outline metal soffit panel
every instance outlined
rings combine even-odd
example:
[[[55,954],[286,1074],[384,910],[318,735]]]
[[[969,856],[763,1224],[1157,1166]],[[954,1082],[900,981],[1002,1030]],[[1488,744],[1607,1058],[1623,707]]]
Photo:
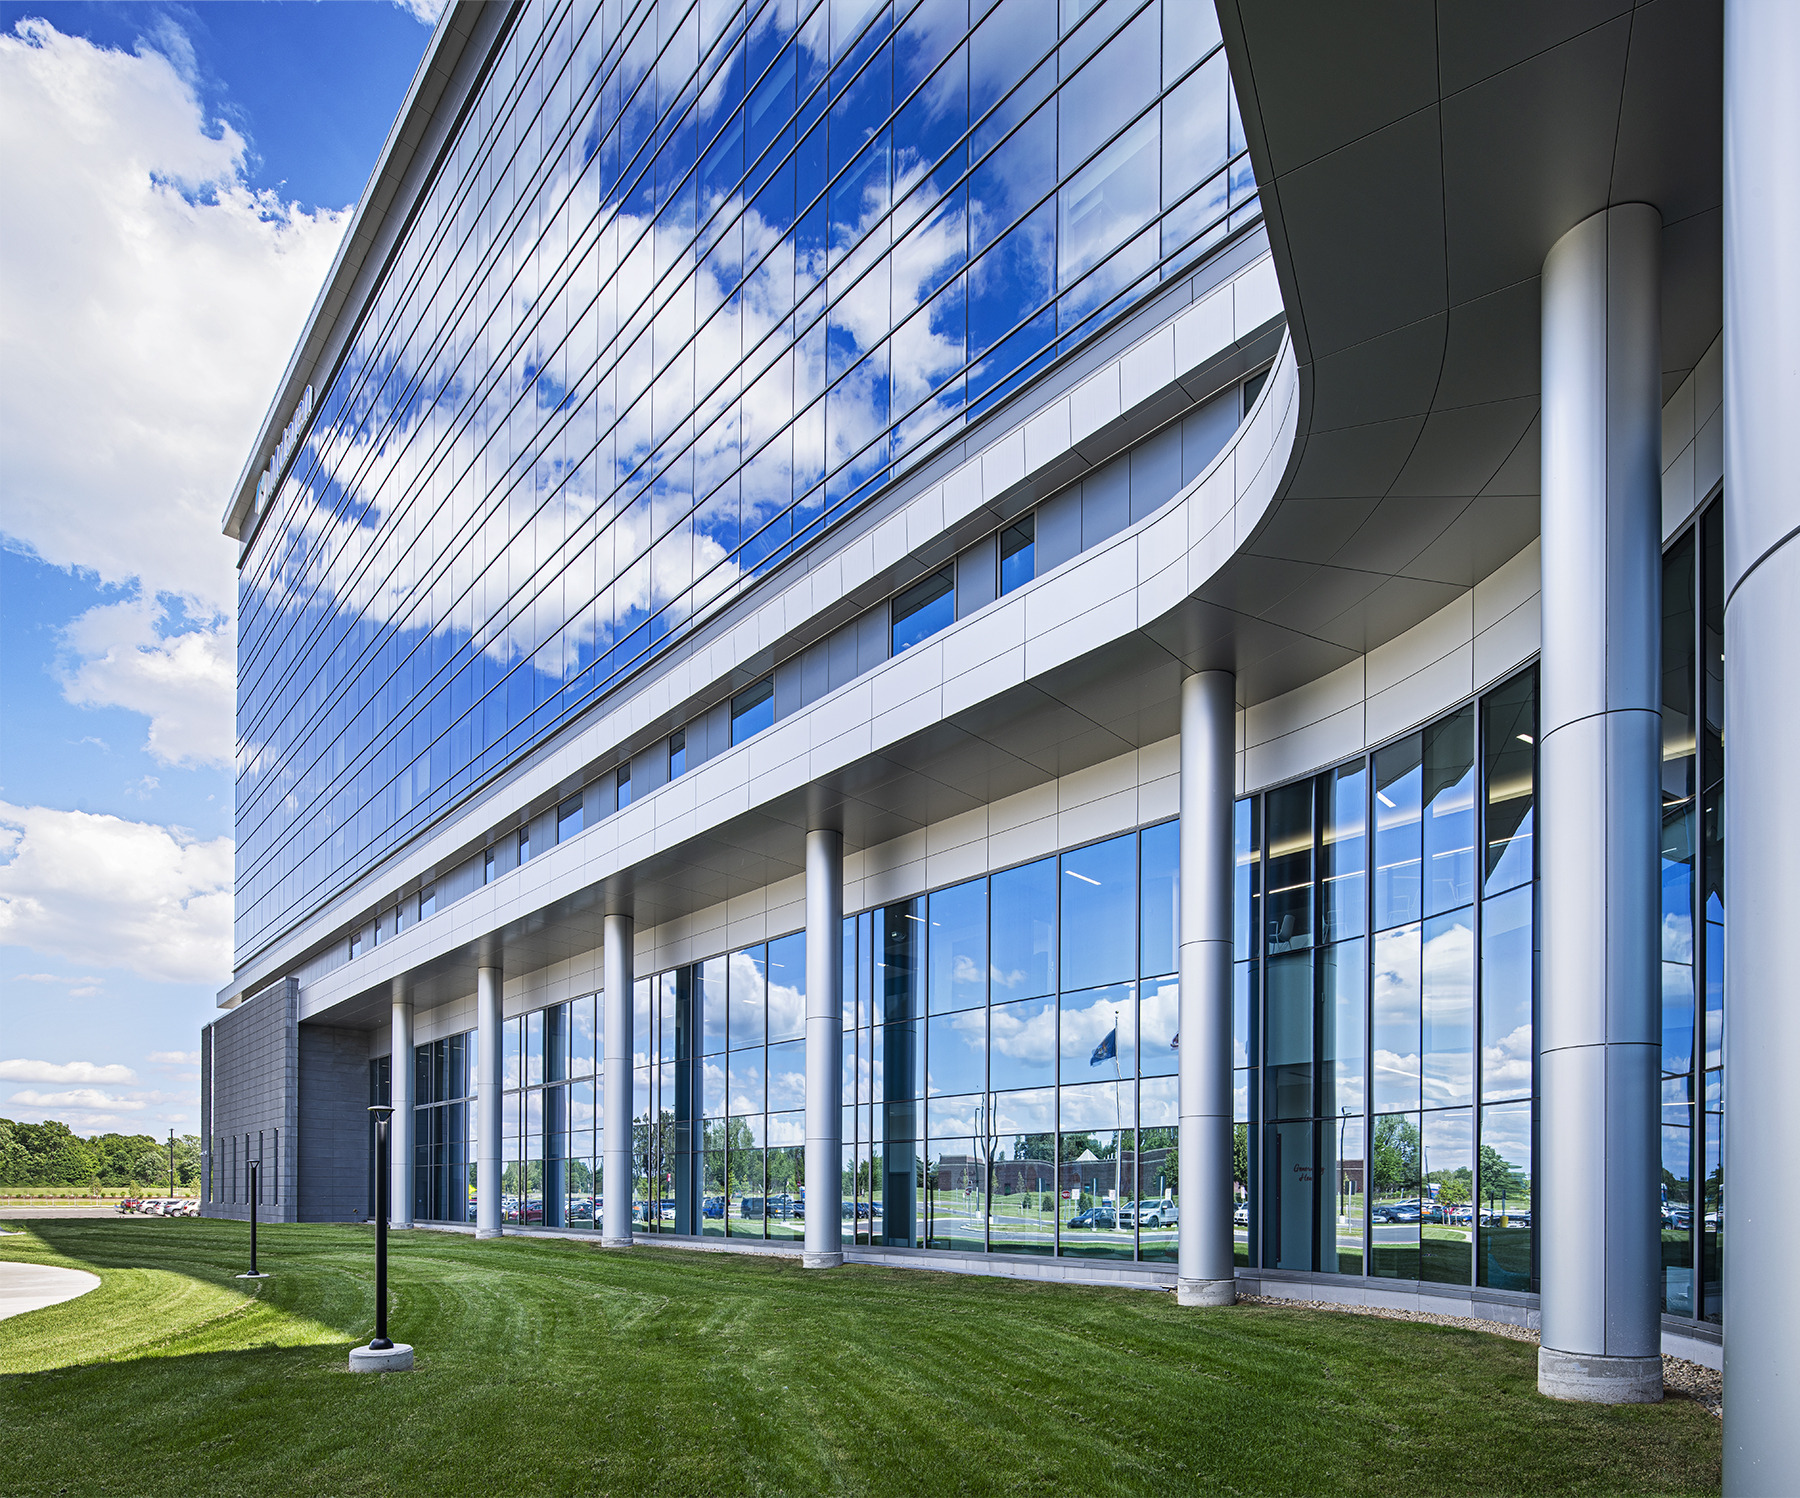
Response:
[[[1377,646],[1490,573],[1537,534],[1539,347],[1538,276],[1545,253],[1567,228],[1614,202],[1652,201],[1664,215],[1663,341],[1666,395],[1683,379],[1721,327],[1722,22],[1718,0],[1559,0],[1498,8],[1418,0],[1362,8],[1321,0],[1219,0],[1219,10],[1298,363],[1301,415],[1289,465],[1263,523],[1201,596],[1358,653]]]

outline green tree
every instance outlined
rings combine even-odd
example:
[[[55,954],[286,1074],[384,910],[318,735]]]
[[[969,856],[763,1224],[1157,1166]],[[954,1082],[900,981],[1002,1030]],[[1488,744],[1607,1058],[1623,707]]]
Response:
[[[1376,1120],[1372,1150],[1373,1193],[1378,1197],[1413,1192],[1418,1190],[1421,1140],[1418,1125],[1407,1115],[1383,1115]]]
[[[1248,1192],[1249,1159],[1248,1136],[1248,1125],[1240,1123],[1234,1126],[1233,1147],[1233,1165],[1234,1181]]]
[[[1479,1152],[1479,1172],[1480,1189],[1485,1196],[1495,1197],[1521,1195],[1524,1179],[1491,1145],[1483,1144]]]
[[[16,1185],[24,1183],[29,1160],[24,1144],[11,1120],[0,1118],[0,1185]]]

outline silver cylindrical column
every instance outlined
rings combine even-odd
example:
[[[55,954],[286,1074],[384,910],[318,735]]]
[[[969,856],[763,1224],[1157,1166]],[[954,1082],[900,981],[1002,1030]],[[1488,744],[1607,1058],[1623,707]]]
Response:
[[[1660,632],[1660,214],[1647,204],[1626,204],[1594,215],[1567,232],[1551,249],[1542,272],[1542,547],[1539,837],[1542,987],[1539,1015],[1540,1154],[1534,1198],[1541,1278],[1540,1391],[1552,1397],[1597,1402],[1655,1401],[1661,1397],[1658,1083],[1660,1062],[1659,884]]]
[[[503,1075],[502,1006],[503,973],[498,966],[483,966],[477,970],[477,1238],[489,1238],[501,1236],[501,1166]]]
[[[1725,888],[1725,1291],[1727,1303],[1723,1488],[1732,1495],[1772,1495],[1793,1491],[1800,1416],[1800,1379],[1795,1378],[1794,1341],[1800,1322],[1800,1280],[1792,1263],[1800,1232],[1800,1198],[1790,1185],[1800,1150],[1800,1113],[1794,1106],[1792,1077],[1800,1049],[1800,980],[1796,980],[1792,923],[1799,907],[1800,751],[1800,444],[1794,438],[1800,403],[1800,32],[1800,7],[1787,0],[1727,0],[1724,18],[1724,196]]]
[[[389,1218],[392,1227],[412,1226],[412,1182],[414,1107],[414,1012],[403,978],[396,977],[392,983],[391,1073],[390,1100],[394,1109],[389,1133],[390,1151],[389,1181],[390,1185]]]
[[[1190,1306],[1226,1305],[1235,1302],[1232,1151],[1232,979],[1233,775],[1235,744],[1235,679],[1229,672],[1207,671],[1186,678],[1182,684],[1180,751],[1179,1139],[1178,1302]]]
[[[841,1220],[842,1201],[842,956],[843,860],[841,831],[821,829],[807,832],[805,848],[806,892],[806,1206],[803,1263],[806,1268],[832,1268],[842,1263]]]
[[[609,1247],[630,1247],[633,1241],[632,1212],[634,920],[629,915],[607,914],[603,924],[604,1025],[602,1078],[603,1104],[602,1244]]]

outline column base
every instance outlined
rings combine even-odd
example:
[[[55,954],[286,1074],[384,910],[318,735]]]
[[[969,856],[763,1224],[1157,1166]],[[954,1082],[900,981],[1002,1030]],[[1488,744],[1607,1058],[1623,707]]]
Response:
[[[498,1227],[478,1227],[475,1235],[478,1240],[493,1239],[502,1237],[502,1229]]]
[[[1217,1307],[1235,1304],[1237,1297],[1235,1279],[1197,1279],[1179,1278],[1177,1282],[1177,1303],[1185,1307]]]
[[[1612,1404],[1659,1402],[1663,1397],[1661,1356],[1630,1357],[1568,1353],[1540,1346],[1538,1361],[1538,1389],[1546,1397],[1567,1401]]]
[[[803,1267],[807,1269],[829,1269],[841,1267],[844,1261],[842,1251],[804,1251],[802,1257]]]
[[[619,1237],[602,1237],[601,1244],[602,1248],[629,1248],[634,1246],[634,1237],[630,1235]]]
[[[366,1345],[352,1348],[349,1354],[349,1371],[353,1373],[413,1371],[414,1367],[414,1351],[410,1344],[396,1344],[380,1350]]]

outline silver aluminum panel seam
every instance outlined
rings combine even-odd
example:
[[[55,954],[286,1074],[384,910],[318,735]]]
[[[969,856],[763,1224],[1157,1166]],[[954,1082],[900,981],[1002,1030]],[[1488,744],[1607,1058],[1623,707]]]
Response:
[[[499,1237],[502,1231],[500,1210],[503,1085],[503,1048],[501,1019],[503,972],[498,966],[482,966],[477,969],[477,1238]]]
[[[833,1268],[842,1262],[841,1208],[842,1194],[842,984],[843,838],[839,830],[809,829],[805,844],[806,931],[806,1055],[805,1160],[807,1209],[804,1224],[803,1266],[810,1268]]]
[[[397,1227],[412,1227],[412,1177],[415,1112],[413,1051],[414,1047],[414,1010],[403,976],[393,978],[390,1074],[390,1100],[394,1109],[389,1133],[390,1151],[390,1224]]]
[[[604,1027],[603,1078],[603,1106],[602,1245],[624,1248],[632,1244],[632,1149],[634,985],[634,919],[627,914],[606,914],[603,925]]]
[[[1564,234],[1546,256],[1542,279],[1542,593],[1540,851],[1542,942],[1540,1155],[1537,1188],[1542,1320],[1538,1387],[1553,1398],[1632,1403],[1661,1398],[1658,1198],[1660,734],[1660,213],[1647,204],[1624,204],[1591,216]]]
[[[1179,1155],[1182,1211],[1178,1223],[1178,1298],[1183,1305],[1227,1305],[1235,1300],[1232,1155],[1232,1035],[1233,798],[1236,712],[1234,675],[1207,670],[1182,681],[1180,750]]]
[[[1800,1113],[1793,1104],[1793,1072],[1800,1055],[1800,983],[1794,951],[1794,912],[1800,908],[1800,750],[1800,465],[1794,433],[1800,402],[1800,39],[1800,8],[1785,0],[1726,0],[1724,19],[1724,328],[1725,770],[1724,837],[1726,935],[1724,1282],[1729,1330],[1724,1349],[1723,1491],[1748,1498],[1792,1492],[1800,1403],[1793,1344],[1800,1321],[1800,1281],[1792,1263],[1800,1232],[1800,1196],[1787,1187],[1800,1146]]]

